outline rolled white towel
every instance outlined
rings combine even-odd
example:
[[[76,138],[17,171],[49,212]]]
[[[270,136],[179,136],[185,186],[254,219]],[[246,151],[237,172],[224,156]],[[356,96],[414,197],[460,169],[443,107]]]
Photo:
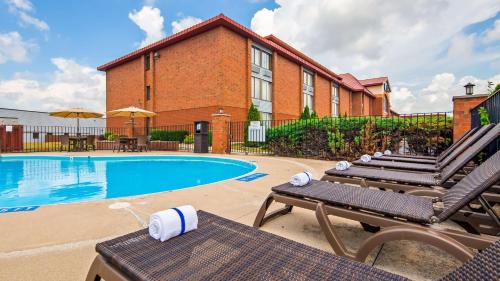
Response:
[[[360,159],[361,161],[366,163],[367,162],[371,161],[371,156],[367,154],[363,155],[362,155]]]
[[[347,161],[341,161],[337,162],[335,169],[339,171],[347,170],[351,165],[352,164]]]
[[[190,231],[197,229],[198,219],[196,210],[191,205],[187,205],[158,212],[151,215],[149,225],[149,232],[150,236],[162,242],[167,240],[173,237],[178,236]]]
[[[374,157],[379,157],[383,156],[383,153],[381,152],[375,152],[374,155]]]
[[[294,186],[304,186],[311,182],[313,178],[312,174],[310,172],[306,171],[299,173],[291,177],[289,182]]]
[[[384,153],[384,155],[386,155],[390,156],[392,153],[390,150],[385,150]]]

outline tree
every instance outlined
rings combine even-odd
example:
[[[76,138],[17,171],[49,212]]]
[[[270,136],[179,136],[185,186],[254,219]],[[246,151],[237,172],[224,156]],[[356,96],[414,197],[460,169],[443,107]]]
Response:
[[[259,144],[255,142],[250,142],[248,139],[248,126],[250,125],[251,121],[260,121],[260,113],[256,107],[252,104],[249,109],[247,117],[247,121],[245,125],[244,132],[244,140],[245,146],[250,147],[256,146]]]
[[[249,109],[247,117],[247,121],[260,121],[260,114],[257,108],[252,104]]]
[[[299,119],[302,120],[310,119],[311,117],[311,115],[309,107],[306,105],[302,113],[301,114]]]
[[[497,84],[495,88],[493,90],[491,94],[493,94],[499,91],[500,91],[500,83],[498,84]]]

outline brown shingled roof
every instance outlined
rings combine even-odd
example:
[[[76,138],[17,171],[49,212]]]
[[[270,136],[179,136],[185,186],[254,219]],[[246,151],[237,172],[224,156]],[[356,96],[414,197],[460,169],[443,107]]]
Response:
[[[361,83],[355,76],[350,73],[347,73],[338,75],[342,77],[342,84],[349,88],[353,91],[358,92],[363,92],[373,97],[375,97],[371,91],[370,91],[364,86]]]
[[[388,77],[379,77],[377,78],[372,78],[360,80],[359,81],[363,86],[367,87],[371,86],[380,85],[384,84],[388,79]]]

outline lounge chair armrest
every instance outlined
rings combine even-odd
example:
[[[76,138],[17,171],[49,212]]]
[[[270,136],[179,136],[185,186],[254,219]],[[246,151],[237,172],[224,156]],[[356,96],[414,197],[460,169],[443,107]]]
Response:
[[[473,257],[473,252],[467,247],[456,240],[446,235],[427,229],[419,227],[397,226],[385,228],[367,239],[361,246],[357,252],[355,258],[356,261],[364,262],[367,256],[376,248],[384,243],[392,241],[403,240],[415,241],[425,243],[441,249],[463,262],[467,261]]]
[[[422,196],[436,198],[439,200],[440,200],[445,193],[443,191],[427,189],[414,189],[416,190],[412,190],[405,193],[407,194],[417,196]]]

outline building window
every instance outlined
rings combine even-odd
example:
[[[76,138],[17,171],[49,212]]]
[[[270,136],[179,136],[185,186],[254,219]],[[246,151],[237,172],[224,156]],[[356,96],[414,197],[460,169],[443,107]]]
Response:
[[[148,102],[151,98],[150,86],[146,86],[146,100],[148,100]]]
[[[386,113],[387,113],[388,104],[387,103],[387,99],[385,95],[383,97],[383,112]]]
[[[272,120],[272,113],[260,112],[262,122],[263,121],[268,121]]]
[[[339,89],[338,85],[334,84],[333,83],[332,92],[332,116],[334,117],[338,117],[339,115]]]
[[[252,98],[267,101],[272,101],[272,83],[255,77],[252,77]]]
[[[144,56],[144,68],[146,71],[150,69],[150,55],[148,54]]]
[[[303,105],[304,109],[307,105],[312,112],[314,109],[314,97],[313,99],[314,94],[313,79],[313,74],[309,72],[305,71],[303,73],[303,85],[304,83],[303,90],[303,94],[304,98]]]
[[[266,69],[270,70],[271,68],[271,64],[270,62],[271,56],[269,53],[265,52],[254,46],[252,48],[252,62],[253,64]]]
[[[313,86],[313,74],[310,73],[306,71],[304,71],[304,84],[309,86]]]

